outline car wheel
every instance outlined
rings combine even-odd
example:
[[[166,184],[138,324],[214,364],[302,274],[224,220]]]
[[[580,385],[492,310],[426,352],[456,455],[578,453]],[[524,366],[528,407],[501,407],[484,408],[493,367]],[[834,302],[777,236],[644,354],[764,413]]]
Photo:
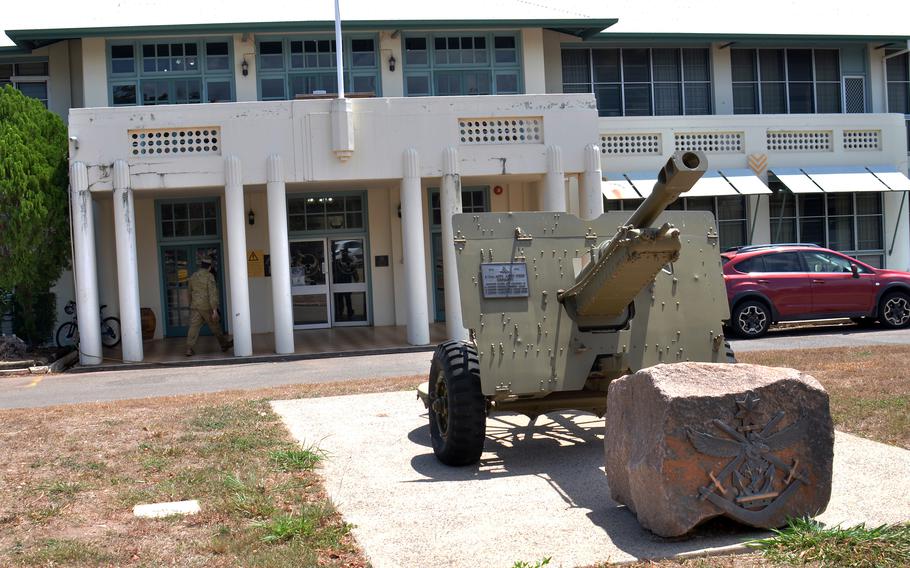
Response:
[[[478,461],[482,453],[485,439],[486,401],[481,389],[478,358],[474,346],[460,341],[449,341],[439,345],[436,349],[432,360],[429,381],[429,423],[433,450],[438,459],[447,465],[456,466],[470,465]]]
[[[902,328],[910,324],[910,296],[906,293],[898,291],[887,294],[882,298],[879,311],[880,317],[880,321],[884,327],[891,328]]]
[[[771,322],[771,312],[767,305],[762,302],[751,300],[739,303],[734,310],[732,321],[731,323],[737,335],[741,337],[750,339],[760,337],[766,334]]]

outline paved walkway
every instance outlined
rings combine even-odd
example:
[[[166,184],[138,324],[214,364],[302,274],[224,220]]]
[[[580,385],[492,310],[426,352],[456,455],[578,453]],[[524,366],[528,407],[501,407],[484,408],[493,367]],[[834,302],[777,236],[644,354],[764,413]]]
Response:
[[[740,545],[760,533],[746,530],[703,529],[689,540],[664,540],[640,528],[633,514],[611,500],[603,467],[603,420],[587,414],[565,412],[540,418],[536,426],[528,427],[526,418],[512,415],[488,419],[486,450],[478,467],[454,468],[441,465],[431,452],[426,412],[412,393],[401,392],[276,402],[272,403],[297,441],[317,445],[329,455],[323,467],[327,491],[347,522],[354,524],[354,533],[374,568],[509,566],[520,560],[533,561],[552,556],[552,566],[573,566],[673,556]],[[910,452],[840,433],[836,434],[833,497],[821,521],[828,524],[865,522],[870,525],[910,520],[910,496],[896,479],[904,479],[910,468]]]
[[[888,330],[874,327],[864,328],[851,323],[849,324],[823,325],[812,327],[773,329],[763,338],[756,340],[732,340],[731,344],[735,352],[770,350],[805,349],[832,347],[872,346],[885,345],[910,345],[910,329]]]

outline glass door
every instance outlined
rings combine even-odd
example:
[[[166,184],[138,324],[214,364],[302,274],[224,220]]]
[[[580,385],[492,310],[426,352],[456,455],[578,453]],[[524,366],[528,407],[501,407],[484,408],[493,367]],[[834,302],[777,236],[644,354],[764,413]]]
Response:
[[[331,264],[332,323],[336,326],[365,325],[369,322],[365,258],[364,238],[330,239]]]
[[[293,317],[295,329],[329,327],[331,323],[329,311],[329,291],[326,261],[326,239],[309,239],[290,242],[290,268]]]
[[[223,288],[220,270],[220,244],[210,243],[208,244],[186,244],[162,246],[161,255],[163,267],[164,293],[165,334],[169,337],[186,335],[189,327],[190,317],[190,299],[188,287],[188,279],[197,269],[204,258],[211,263],[220,297],[220,306],[224,306]],[[210,334],[207,327],[203,327],[202,334]]]

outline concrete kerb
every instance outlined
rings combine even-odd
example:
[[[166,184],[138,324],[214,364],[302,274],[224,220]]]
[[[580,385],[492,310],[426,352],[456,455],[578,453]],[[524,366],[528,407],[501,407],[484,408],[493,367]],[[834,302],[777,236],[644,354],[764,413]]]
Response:
[[[260,363],[288,362],[305,360],[400,354],[407,353],[432,352],[435,348],[435,344],[428,345],[366,349],[331,352],[305,353],[281,355],[276,354],[260,355],[255,355],[244,357],[227,356],[212,358],[188,358],[169,361],[160,361],[136,363],[121,363],[86,366],[77,364],[66,372],[71,374],[124,370],[140,370],[170,368],[175,368]]]

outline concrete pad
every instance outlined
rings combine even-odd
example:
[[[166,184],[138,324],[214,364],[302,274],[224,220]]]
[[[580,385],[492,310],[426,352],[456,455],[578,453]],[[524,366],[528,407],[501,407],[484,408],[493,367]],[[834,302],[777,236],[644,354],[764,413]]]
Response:
[[[661,539],[640,528],[633,514],[611,500],[603,465],[603,420],[586,413],[566,412],[540,417],[534,425],[516,414],[488,418],[486,449],[479,465],[455,469],[440,464],[432,454],[426,412],[412,391],[272,402],[273,406],[298,442],[316,445],[328,453],[322,469],[329,495],[347,521],[355,525],[354,534],[374,567],[439,567],[511,566],[518,560],[535,561],[550,555],[553,566],[574,566],[701,553],[741,547],[742,542],[763,534],[727,523],[710,523],[686,540]],[[865,522],[872,525],[910,519],[910,493],[893,480],[904,479],[910,468],[910,452],[841,433],[836,433],[833,496],[827,511],[818,518],[828,524]]]
[[[198,500],[188,500],[184,501],[156,503],[150,504],[138,504],[134,506],[133,513],[135,517],[155,518],[166,517],[174,515],[192,515],[200,512],[200,506]]]

